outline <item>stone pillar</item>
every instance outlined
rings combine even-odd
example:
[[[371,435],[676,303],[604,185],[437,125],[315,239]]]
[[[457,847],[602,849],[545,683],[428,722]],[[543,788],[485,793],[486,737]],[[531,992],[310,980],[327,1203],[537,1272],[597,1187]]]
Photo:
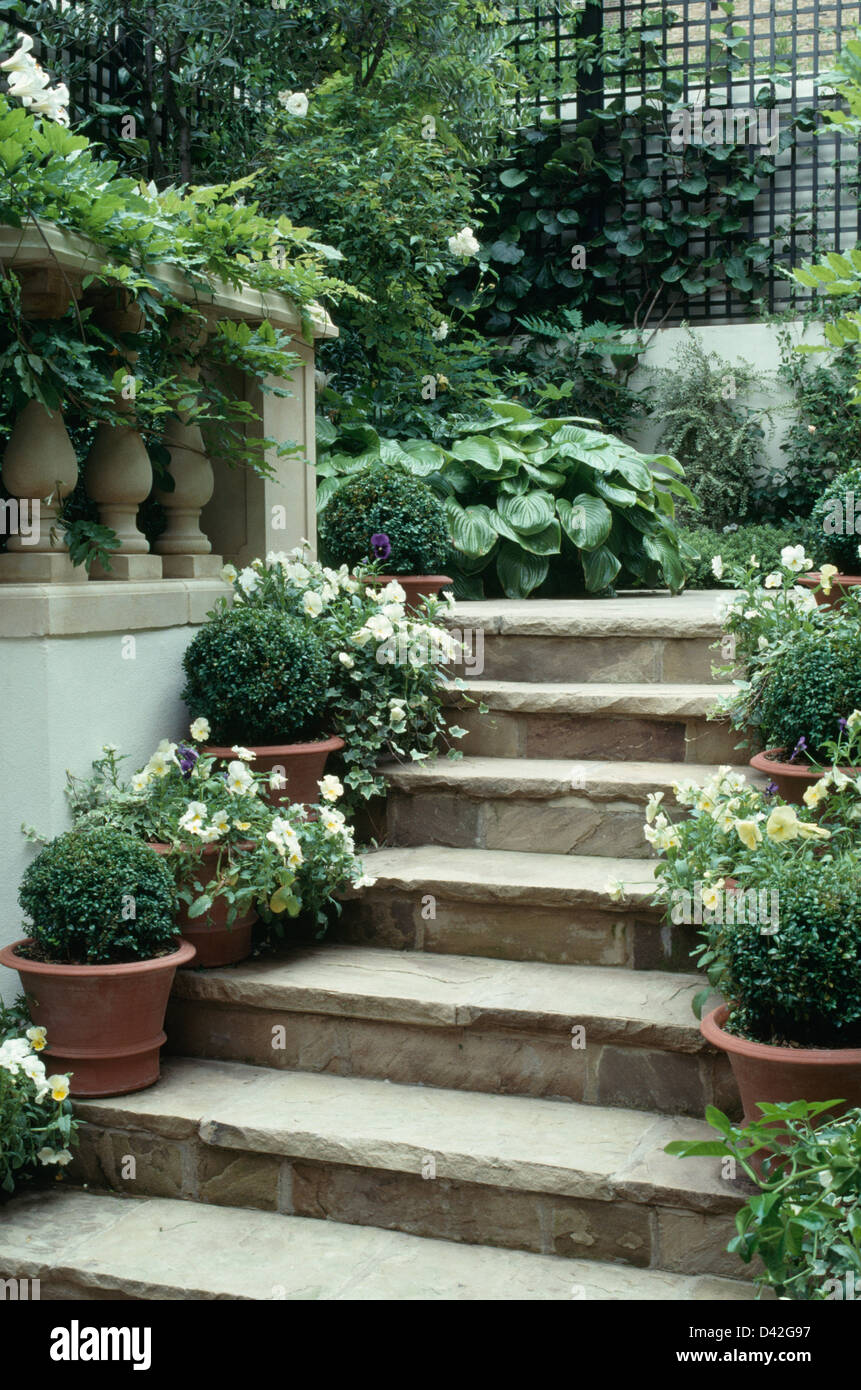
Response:
[[[157,491],[156,498],[165,510],[167,523],[165,531],[153,547],[162,558],[164,576],[168,578],[218,578],[223,566],[222,556],[212,554],[211,543],[200,528],[201,509],[211,500],[214,489],[214,476],[211,462],[207,455],[200,427],[182,417],[174,417],[166,426],[164,440],[170,454],[170,472],[175,484],[173,492]],[[197,318],[182,315],[176,321],[172,331],[178,343],[197,356],[208,337],[208,327]],[[180,360],[177,368],[186,381],[197,382],[200,374],[200,362]]]
[[[99,425],[87,460],[85,478],[88,495],[98,504],[100,521],[116,533],[120,541],[120,549],[112,554],[109,571],[96,562],[91,567],[92,578],[126,580],[137,579],[148,580],[162,578],[162,563],[159,557],[149,553],[149,544],[137,526],[137,510],[150,494],[153,476],[151,464],[145,444],[135,425],[133,399],[121,391],[116,394],[116,407],[129,418],[128,426],[103,422]],[[125,290],[118,292],[124,302],[104,302],[95,310],[99,324],[116,336],[140,333],[144,323],[143,311],[128,300]],[[130,376],[138,355],[137,351],[126,349],[124,353]]]
[[[6,554],[0,554],[0,582],[88,582],[86,567],[73,565],[57,522],[62,503],[75,487],[78,475],[77,457],[60,411],[49,412],[34,399],[27,403],[13,427],[3,459],[2,480],[14,503],[6,511],[18,531],[8,537]]]

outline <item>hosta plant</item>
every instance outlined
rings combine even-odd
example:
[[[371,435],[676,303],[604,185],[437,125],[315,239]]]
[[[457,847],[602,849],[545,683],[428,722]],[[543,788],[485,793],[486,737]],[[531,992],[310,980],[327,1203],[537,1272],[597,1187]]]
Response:
[[[705,1114],[717,1137],[702,1141],[676,1140],[666,1146],[666,1152],[682,1157],[712,1157],[731,1161],[758,1189],[735,1215],[736,1232],[727,1249],[748,1264],[757,1256],[764,1266],[755,1276],[757,1284],[774,1290],[779,1298],[804,1301],[857,1301],[861,1295],[861,1111],[854,1109],[839,1118],[827,1115],[835,1101],[761,1104],[762,1120],[744,1127],[732,1124],[722,1112],[710,1106]]]
[[[171,846],[164,859],[173,875],[178,895],[193,920],[207,913],[217,897],[226,901],[228,927],[253,908],[269,924],[304,912],[320,926],[326,924],[326,909],[337,893],[362,878],[361,864],[355,856],[352,831],[343,812],[334,805],[344,789],[335,777],[324,777],[320,784],[320,802],[311,816],[302,805],[272,805],[263,794],[266,777],[254,771],[252,751],[236,746],[233,759],[225,761],[202,755],[197,746],[210,737],[206,720],[195,720],[189,741],[178,744],[164,740],[144,768],[125,781],[116,749],[107,745],[88,779],[68,778],[68,792],[78,826],[107,825],[117,827],[144,840]],[[212,881],[200,882],[205,847],[214,845],[218,863]]]
[[[429,599],[421,616],[406,612],[404,589],[396,582],[371,588],[361,582],[361,568],[352,575],[345,565],[336,570],[312,560],[303,546],[288,554],[274,552],[239,572],[227,565],[224,572],[234,588],[234,602],[246,608],[313,620],[315,637],[326,651],[329,667],[327,702],[330,729],[346,742],[341,756],[346,807],[355,807],[386,788],[377,764],[384,758],[422,762],[446,746],[452,758],[460,755],[449,742],[466,732],[457,726],[446,727],[442,698],[450,663],[460,655],[461,646],[440,619],[450,611],[450,600]],[[457,677],[453,683],[464,691],[466,683]]]
[[[45,1028],[31,1026],[26,1008],[4,1008],[0,1003],[0,1191],[11,1193],[25,1180],[46,1169],[63,1167],[71,1161],[76,1125],[69,1099],[69,1076],[56,1074],[48,1075],[39,1054],[46,1047],[47,1037]]]
[[[541,587],[554,593],[603,592],[615,585],[683,587],[682,545],[674,518],[675,498],[696,501],[683,481],[682,465],[668,455],[647,455],[595,427],[597,422],[572,416],[545,419],[512,400],[488,400],[484,417],[453,423],[445,445],[424,440],[382,441],[369,426],[349,425],[344,439],[323,428],[330,441],[317,468],[325,479],[319,499],[323,509],[346,478],[377,459],[400,463],[433,486],[445,502],[458,592],[472,598],[499,591],[511,598],[524,598]]]

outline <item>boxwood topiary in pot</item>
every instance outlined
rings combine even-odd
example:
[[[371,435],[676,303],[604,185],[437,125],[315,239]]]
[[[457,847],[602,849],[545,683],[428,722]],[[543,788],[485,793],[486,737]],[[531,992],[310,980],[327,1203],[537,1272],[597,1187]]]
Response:
[[[327,757],[344,746],[342,739],[324,736],[331,668],[325,644],[309,623],[270,608],[237,606],[217,610],[192,640],[182,660],[187,682],[182,694],[193,720],[205,719],[213,742],[203,750],[209,756],[230,759],[237,745],[254,752],[256,769],[270,771],[273,800],[310,803],[318,799],[317,781],[322,777]]]
[[[809,763],[829,763],[828,746],[838,735],[841,725],[861,704],[861,633],[857,620],[835,616],[825,627],[816,626],[794,632],[766,671],[758,697],[760,732],[766,750],[751,759],[751,766],[769,776],[785,799],[800,805],[806,787],[818,780],[822,772]]]
[[[342,486],[329,501],[320,519],[320,542],[326,558],[334,565],[347,564],[351,569],[365,562],[379,560],[384,564],[387,573],[373,577],[373,582],[386,583],[396,577],[405,589],[410,606],[452,582],[448,576],[439,572],[451,556],[445,508],[429,486],[400,465],[380,463],[366,468]]]
[[[165,1009],[176,968],[194,958],[194,948],[176,935],[174,885],[168,869],[156,853],[136,837],[109,826],[71,830],[48,844],[25,872],[19,895],[20,906],[32,921],[30,936],[0,950],[0,962],[19,973],[34,1025],[47,1028],[49,1054],[58,1071],[72,1071],[72,1096],[116,1095],[145,1088],[158,1080]]]

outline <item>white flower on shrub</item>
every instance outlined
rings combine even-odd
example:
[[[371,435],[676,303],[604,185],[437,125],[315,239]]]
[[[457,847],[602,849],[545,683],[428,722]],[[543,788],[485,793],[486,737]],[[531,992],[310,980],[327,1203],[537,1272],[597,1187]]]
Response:
[[[304,117],[309,109],[309,101],[307,95],[303,92],[293,92],[285,90],[278,93],[278,101],[288,113],[295,116]]]
[[[447,242],[449,250],[453,255],[467,257],[476,255],[481,247],[470,226],[464,226],[459,232],[449,237]]]
[[[355,662],[352,656],[350,656],[347,652],[343,651],[338,653],[338,658],[342,665],[348,669],[353,669],[355,666]]]
[[[41,1164],[45,1166],[55,1164],[63,1166],[71,1162],[73,1156],[71,1152],[67,1150],[54,1150],[46,1147],[39,1150],[36,1155]]]
[[[357,890],[368,887],[372,887],[376,882],[376,878],[370,875],[364,873],[352,881],[353,890]]]
[[[447,320],[443,319],[432,331],[432,338],[436,341],[444,341],[447,337],[449,333],[449,325]]]
[[[19,47],[9,58],[0,63],[0,69],[9,74],[9,94],[18,99],[35,114],[44,115],[59,124],[69,126],[67,107],[69,99],[69,89],[62,82],[52,89],[49,84],[50,79],[32,55],[33,37],[18,31]]]
[[[331,808],[323,808],[319,814],[319,821],[328,837],[338,834],[345,834],[346,823],[343,813]]]
[[[812,569],[814,564],[805,554],[805,549],[803,545],[783,547],[781,551],[781,562],[786,568],[795,573]]]
[[[723,575],[723,562],[722,557],[718,554],[713,557],[711,561],[711,567],[714,578],[721,579]]]
[[[335,801],[344,794],[344,787],[338,778],[333,775],[325,775],[317,784],[320,790],[322,798],[327,801],[331,802]]]
[[[383,641],[392,636],[394,629],[391,621],[383,613],[378,613],[369,618],[365,625],[363,630],[368,632],[370,637],[377,641]]]

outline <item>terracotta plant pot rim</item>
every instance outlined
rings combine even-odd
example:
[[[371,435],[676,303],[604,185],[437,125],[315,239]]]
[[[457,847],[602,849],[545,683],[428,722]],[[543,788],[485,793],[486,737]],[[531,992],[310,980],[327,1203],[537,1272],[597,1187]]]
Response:
[[[344,740],[337,736],[332,736],[321,740],[314,740],[300,743],[265,745],[253,744],[243,745],[259,756],[264,757],[306,753],[310,751],[330,753],[341,750],[345,745]],[[206,755],[220,758],[237,759],[231,747],[207,744],[204,749]]]
[[[255,842],[249,840],[233,842],[228,844],[222,841],[176,845],[166,842],[148,840],[146,843],[159,854],[166,855],[175,851],[199,853],[205,858],[214,856],[219,850],[230,849],[245,851],[256,848]]]
[[[363,576],[363,582],[373,584],[387,584],[391,582],[400,582],[405,579],[427,583],[451,585],[454,581],[450,576],[439,574],[418,574],[409,572],[401,574],[383,574]]]
[[[781,776],[790,777],[804,777],[817,779],[831,769],[825,768],[821,771],[812,769],[811,765],[804,763],[790,763],[781,761],[773,755],[785,753],[785,748],[775,748],[758,753],[749,759],[749,765],[760,771],[767,773],[774,772]],[[856,767],[841,767],[837,769],[848,776],[854,776],[859,774],[860,769]]]
[[[754,1060],[781,1062],[795,1066],[820,1066],[842,1064],[861,1066],[861,1048],[830,1049],[796,1048],[753,1042],[726,1032],[722,1026],[728,1015],[729,1007],[725,1004],[717,1007],[702,1018],[700,1025],[702,1035],[709,1043],[723,1051]]]
[[[80,965],[44,962],[29,959],[17,955],[17,947],[30,944],[33,938],[22,938],[0,949],[0,962],[19,973],[23,969],[30,973],[49,975],[66,974],[73,978],[101,978],[126,974],[138,974],[149,973],[169,968],[173,969],[190,961],[196,953],[196,948],[182,937],[177,937],[179,944],[175,950],[168,955],[116,964],[96,964]]]
[[[861,575],[837,573],[831,576],[831,586],[855,586],[861,584]],[[817,587],[821,582],[821,571],[813,571],[798,577],[796,582],[806,587]]]

